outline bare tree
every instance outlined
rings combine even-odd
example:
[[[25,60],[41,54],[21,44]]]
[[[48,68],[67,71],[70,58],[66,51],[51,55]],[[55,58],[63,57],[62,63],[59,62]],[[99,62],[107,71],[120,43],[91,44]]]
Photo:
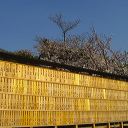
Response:
[[[59,27],[62,32],[63,36],[63,40],[65,43],[66,39],[66,34],[71,30],[75,28],[80,22],[80,21],[81,20],[77,19],[73,21],[65,21],[62,14],[57,14],[48,18]]]

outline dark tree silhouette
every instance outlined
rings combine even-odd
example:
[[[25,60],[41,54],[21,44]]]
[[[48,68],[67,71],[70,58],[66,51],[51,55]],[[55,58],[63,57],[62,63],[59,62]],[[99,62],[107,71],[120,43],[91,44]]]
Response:
[[[22,50],[18,50],[14,52],[13,53],[17,55],[29,58],[33,58],[34,56],[32,52],[30,51],[32,50],[24,49],[20,49]]]

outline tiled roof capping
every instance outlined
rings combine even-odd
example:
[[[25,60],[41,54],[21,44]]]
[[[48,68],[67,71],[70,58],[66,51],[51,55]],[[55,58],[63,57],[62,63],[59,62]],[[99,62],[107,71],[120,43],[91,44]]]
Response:
[[[120,80],[127,81],[128,81],[128,76],[120,75],[115,74],[106,72],[98,71],[90,69],[82,68],[83,67],[78,67],[62,64],[53,62],[42,60],[40,60],[36,58],[30,58],[17,55],[16,55],[12,53],[2,52],[0,50],[0,59],[3,60],[15,62],[25,64],[37,66],[44,67],[54,68],[55,69],[66,70],[77,73],[90,74],[88,75],[103,77],[107,78]]]

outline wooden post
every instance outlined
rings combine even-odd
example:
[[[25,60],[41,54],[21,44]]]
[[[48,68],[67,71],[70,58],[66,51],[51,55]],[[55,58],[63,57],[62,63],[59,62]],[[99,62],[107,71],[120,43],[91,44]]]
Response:
[[[108,128],[110,128],[110,123],[108,123]]]
[[[121,128],[123,128],[123,122],[121,122]]]
[[[93,124],[93,128],[96,128],[95,125],[96,124]]]
[[[78,128],[78,125],[74,125],[77,127],[75,128]]]

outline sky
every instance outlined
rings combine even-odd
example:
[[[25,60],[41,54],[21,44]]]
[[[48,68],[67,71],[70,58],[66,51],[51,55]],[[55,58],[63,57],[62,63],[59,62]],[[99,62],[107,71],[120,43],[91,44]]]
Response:
[[[37,36],[44,37],[51,39],[61,39],[62,37],[61,32],[56,25],[49,20],[49,17],[60,13],[64,16],[66,20],[71,21],[75,19],[80,19],[80,23],[78,27],[71,31],[70,34],[82,34],[90,32],[90,27],[94,26],[98,34],[104,34],[109,37],[110,35],[112,38],[112,45],[113,49],[124,51],[124,50],[128,51],[128,0],[0,0],[0,48],[11,51],[14,51],[22,49],[28,49],[32,50],[35,45],[37,44],[36,39]]]

